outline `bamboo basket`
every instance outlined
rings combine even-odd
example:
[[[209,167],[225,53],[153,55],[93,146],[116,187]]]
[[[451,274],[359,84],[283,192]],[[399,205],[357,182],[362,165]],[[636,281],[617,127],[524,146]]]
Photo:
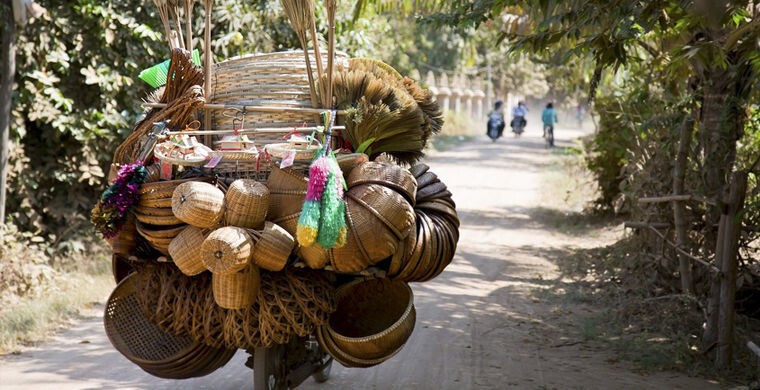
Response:
[[[388,188],[392,189],[400,194],[414,207],[417,189],[417,183],[413,174],[406,169],[394,163],[370,161],[359,165],[351,171],[347,178],[347,186],[351,188],[358,185],[365,184],[378,184]]]
[[[264,227],[264,223],[269,205],[269,189],[263,184],[251,179],[238,179],[231,184],[225,195],[225,210],[224,217],[226,224],[245,228],[260,229]]]
[[[197,227],[204,228],[211,228],[219,224],[224,216],[225,202],[225,196],[223,192],[212,184],[201,182],[188,182],[178,185],[174,191],[172,198],[172,210],[175,216],[184,222]]]
[[[312,108],[306,64],[302,51],[286,51],[273,53],[248,55],[230,58],[214,65],[213,88],[212,103],[219,104],[252,105],[289,108]],[[283,127],[283,132],[267,133],[254,133],[248,136],[259,146],[282,141],[283,136],[305,123],[313,123],[318,118],[313,114],[293,111],[259,112],[246,112],[245,123],[255,123],[257,127]],[[220,112],[213,112],[212,125],[215,130],[234,130],[233,117]],[[337,52],[336,61],[337,66],[348,66],[347,55]]]
[[[207,270],[203,263],[201,253],[199,249],[199,243],[203,243],[206,237],[202,229],[193,226],[189,226],[181,232],[172,240],[167,249],[169,255],[182,273],[189,276],[194,276]]]
[[[270,193],[270,200],[268,212],[268,218],[275,222],[284,217],[295,214],[300,212],[304,202],[308,186],[308,178],[299,172],[292,169],[282,169],[274,167],[268,179],[267,183]],[[296,231],[289,231],[292,236]]]
[[[248,263],[242,270],[228,274],[212,273],[212,289],[215,302],[221,307],[227,309],[242,309],[253,305],[256,300],[261,283],[259,271],[258,267]]]
[[[254,244],[251,238],[245,229],[236,227],[227,226],[215,230],[208,235],[201,245],[200,249],[201,259],[205,267],[213,273],[218,274],[231,274],[240,271],[250,263]]]
[[[271,222],[267,221],[262,231],[258,232],[252,232],[259,237],[254,247],[252,258],[254,264],[264,269],[271,271],[281,271],[286,265],[295,245],[295,241],[292,235],[281,227]]]
[[[409,230],[415,219],[414,211],[411,205],[401,195],[387,187],[376,184],[360,184],[349,189],[347,196],[372,213],[378,219],[384,223],[393,233],[398,239],[403,239],[409,234]]]
[[[336,293],[337,309],[331,316],[326,326],[327,332],[338,349],[347,355],[360,361],[372,361],[393,356],[406,342],[413,331],[416,320],[416,313],[413,302],[413,294],[407,283],[380,279],[359,280],[340,287]]]
[[[235,352],[235,349],[217,348],[207,346],[187,336],[181,336],[163,331],[143,314],[138,299],[137,274],[130,274],[119,283],[107,301],[104,317],[104,326],[108,339],[117,350],[129,360],[151,375],[168,379],[183,379],[207,375],[227,363]]]

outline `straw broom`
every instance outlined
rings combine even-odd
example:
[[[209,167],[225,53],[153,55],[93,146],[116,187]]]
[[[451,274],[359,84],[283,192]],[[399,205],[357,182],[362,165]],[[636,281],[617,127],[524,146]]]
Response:
[[[281,0],[281,4],[295,31],[303,49],[307,70],[307,74],[309,82],[311,99],[313,108],[319,106],[316,93],[315,84],[308,48],[306,33],[310,28],[309,23],[313,24],[313,20],[310,19],[310,14],[312,14],[314,5],[313,0]]]

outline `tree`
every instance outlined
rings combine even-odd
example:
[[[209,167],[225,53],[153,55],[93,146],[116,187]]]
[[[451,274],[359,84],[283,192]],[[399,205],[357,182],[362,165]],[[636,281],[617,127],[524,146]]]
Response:
[[[701,154],[693,163],[701,167],[701,195],[712,201],[704,216],[702,256],[711,259],[724,273],[714,275],[708,302],[709,316],[703,342],[709,348],[718,343],[716,365],[723,368],[730,364],[731,344],[724,334],[720,341],[717,336],[719,311],[724,311],[725,325],[731,327],[733,302],[729,287],[735,284],[730,276],[737,263],[737,242],[741,233],[741,225],[726,231],[722,222],[743,203],[743,194],[735,196],[736,186],[745,181],[747,172],[736,172],[737,141],[742,137],[752,96],[757,89],[760,55],[757,42],[760,37],[759,5],[753,0],[660,0],[656,1],[604,0],[570,0],[561,2],[545,0],[492,0],[475,2],[456,0],[448,2],[448,8],[430,18],[434,23],[471,28],[493,20],[505,20],[502,38],[513,50],[533,53],[560,65],[575,57],[590,57],[596,63],[589,87],[592,96],[606,68],[614,73],[632,64],[655,63],[667,69],[660,83],[665,89],[677,91],[691,99],[683,122],[681,142],[685,143],[696,137]],[[682,259],[680,268],[684,292],[690,292],[690,266]],[[684,187],[677,170],[671,186],[673,193],[679,195]],[[681,209],[674,205],[674,218],[679,218]]]

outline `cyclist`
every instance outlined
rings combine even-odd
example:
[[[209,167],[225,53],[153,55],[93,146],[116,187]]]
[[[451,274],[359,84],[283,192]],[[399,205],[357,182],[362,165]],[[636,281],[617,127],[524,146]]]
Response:
[[[542,113],[542,119],[544,132],[544,136],[547,140],[549,147],[554,146],[554,135],[553,137],[554,124],[558,122],[557,114],[553,107],[553,103],[549,102],[546,106]]]

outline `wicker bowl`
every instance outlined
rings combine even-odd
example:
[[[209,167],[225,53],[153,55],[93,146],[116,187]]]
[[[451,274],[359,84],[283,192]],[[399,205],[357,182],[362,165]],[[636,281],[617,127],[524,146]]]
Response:
[[[359,184],[349,189],[347,196],[355,201],[371,213],[394,233],[399,240],[405,238],[409,233],[410,228],[415,220],[414,210],[408,201],[398,193],[391,189],[383,185],[377,184]]]
[[[270,190],[263,184],[251,179],[237,179],[229,187],[225,196],[225,206],[224,218],[226,223],[230,225],[247,228],[260,229],[263,227],[269,205]]]
[[[204,228],[210,228],[219,224],[224,216],[225,202],[225,196],[222,191],[211,184],[203,182],[192,181],[178,185],[173,192],[172,201],[172,210],[175,216],[184,222],[197,227]]]
[[[213,273],[224,274],[231,274],[243,270],[250,262],[252,255],[254,243],[245,229],[231,226],[227,226],[215,230],[209,234],[200,246],[201,259],[205,267]]]
[[[356,255],[352,256],[350,261],[356,263],[367,263],[367,265],[375,264],[391,256],[397,251],[400,241],[396,234],[389,228],[387,224],[370,209],[356,201],[354,198],[349,196],[346,203],[348,230],[352,232],[360,250]],[[347,261],[347,259],[341,259],[341,261]],[[338,260],[334,263],[338,266]]]
[[[292,155],[294,161],[311,161],[314,157],[316,152],[322,149],[322,145],[310,145],[306,147],[297,147],[289,143],[275,143],[271,144],[265,145],[264,150],[271,156],[278,159],[283,159],[291,155]]]
[[[136,225],[137,232],[154,248],[165,255],[169,255],[168,247],[175,237],[181,233],[187,226],[183,224],[176,226],[158,226],[148,225],[138,221]]]
[[[359,165],[351,171],[347,178],[347,184],[349,188],[362,184],[379,184],[392,189],[404,196],[411,205],[415,205],[415,197],[417,190],[417,183],[413,174],[406,169],[396,164],[387,162],[379,162],[371,161]]]
[[[361,279],[339,288],[336,294],[337,308],[327,323],[327,333],[332,339],[337,347],[347,355],[359,359],[371,361],[390,357],[404,345],[412,333],[416,320],[416,312],[414,308],[412,291],[406,283],[384,279],[361,280]]]
[[[379,359],[360,359],[350,355],[338,347],[334,340],[330,335],[326,326],[319,326],[315,332],[317,340],[321,347],[337,361],[343,366],[351,368],[368,368],[380,364],[394,356],[403,348],[403,346],[398,348],[397,350]]]

